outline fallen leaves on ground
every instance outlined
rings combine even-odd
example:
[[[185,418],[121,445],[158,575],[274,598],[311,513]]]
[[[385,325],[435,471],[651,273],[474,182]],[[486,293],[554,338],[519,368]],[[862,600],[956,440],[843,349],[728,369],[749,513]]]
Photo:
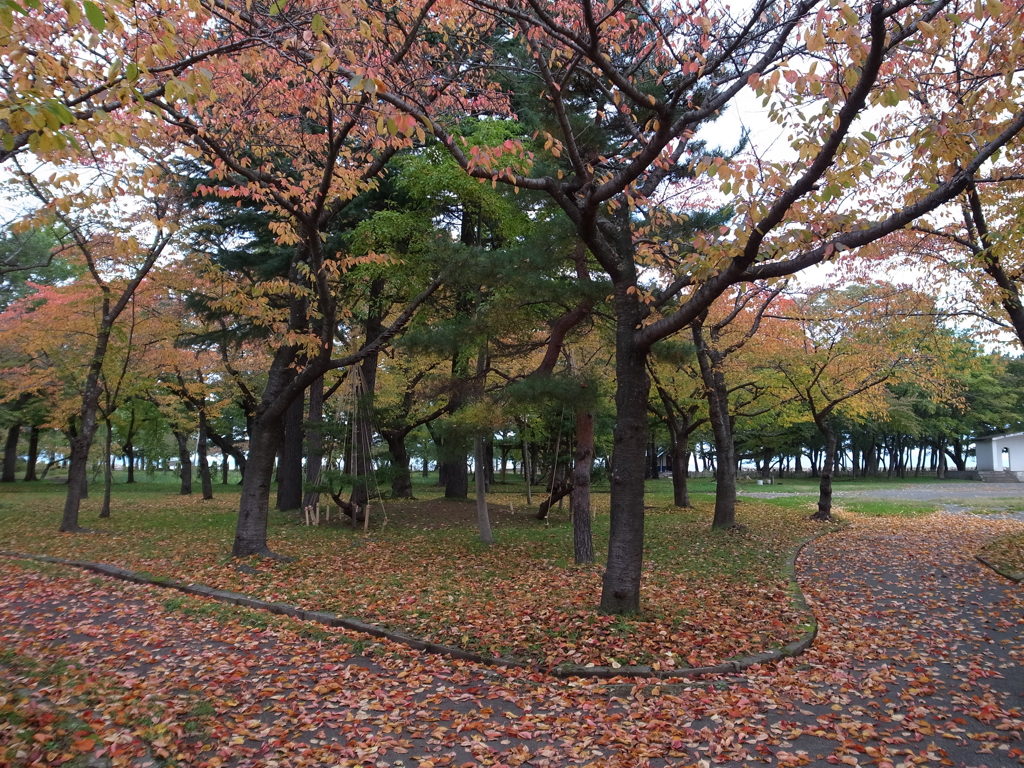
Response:
[[[333,629],[319,642],[300,635],[305,625],[290,621],[261,630],[231,619],[166,611],[154,589],[93,577],[66,569],[0,562],[0,640],[0,757],[12,766],[96,765],[101,766],[289,766],[667,766],[736,765],[1009,766],[1023,764],[1020,666],[1023,661],[1024,593],[974,562],[976,548],[994,535],[1021,529],[1017,523],[938,515],[914,520],[857,519],[851,529],[826,536],[805,549],[799,577],[819,616],[822,631],[809,653],[747,674],[685,685],[553,679],[542,674],[505,673],[377,642],[357,655],[351,644],[358,636]]]
[[[749,503],[740,506],[741,531],[710,531],[710,507],[687,510],[661,508],[648,511],[642,615],[627,618],[605,615],[595,610],[601,587],[601,567],[571,564],[572,530],[564,514],[555,513],[546,525],[525,512],[511,512],[512,496],[498,497],[492,508],[497,544],[486,548],[477,541],[471,504],[439,500],[390,504],[387,525],[367,533],[347,527],[309,528],[279,515],[271,532],[273,548],[298,558],[295,562],[251,561],[243,571],[225,555],[235,513],[230,507],[159,495],[120,511],[96,535],[54,535],[45,516],[29,516],[23,506],[1,514],[0,548],[111,563],[157,576],[184,580],[372,622],[441,643],[498,656],[510,656],[551,667],[564,663],[613,667],[640,664],[666,670],[715,664],[733,657],[779,647],[802,636],[810,617],[795,605],[786,564],[799,542],[827,528],[807,520],[806,511]],[[597,515],[598,553],[605,545],[607,514]]]

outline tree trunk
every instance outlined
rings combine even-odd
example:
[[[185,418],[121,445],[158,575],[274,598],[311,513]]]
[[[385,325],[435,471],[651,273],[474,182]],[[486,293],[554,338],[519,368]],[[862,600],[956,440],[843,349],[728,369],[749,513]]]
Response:
[[[436,463],[438,475],[436,486],[443,488],[446,484],[446,475],[448,467],[442,459],[443,452],[441,439],[435,438],[435,445],[438,457]]]
[[[594,415],[591,409],[578,409],[576,413],[576,447],[574,455],[570,509],[573,528],[574,556],[576,564],[588,564],[594,562],[595,557],[593,543],[590,492],[592,468],[594,457]]]
[[[81,503],[87,494],[87,470],[88,456],[91,440],[91,433],[88,440],[83,432],[76,432],[70,441],[70,451],[68,471],[68,487],[60,530],[62,532],[77,532],[83,530],[78,523],[78,515]]]
[[[232,553],[237,557],[259,555],[272,556],[267,543],[267,530],[270,494],[273,475],[274,463],[283,430],[283,419],[279,417],[265,417],[253,420],[247,464],[247,470],[243,478],[238,520]]]
[[[868,452],[865,456],[865,472],[873,476],[877,475],[879,471],[880,448],[877,442],[873,441]]]
[[[400,430],[384,430],[381,434],[388,447],[391,459],[392,474],[391,481],[391,493],[393,498],[413,499],[413,491],[410,467],[410,458],[405,440],[408,433]]]
[[[356,370],[358,376],[355,403],[358,415],[356,433],[354,437],[354,450],[353,487],[350,502],[362,508],[368,504],[373,470],[371,453],[373,440],[373,420],[379,354],[373,353],[364,358]],[[369,290],[369,305],[364,325],[364,337],[367,344],[377,338],[383,330],[383,312],[381,298],[385,285],[384,278],[377,277],[371,283]],[[469,496],[467,489],[462,498]]]
[[[688,467],[690,454],[686,446],[686,439],[673,434],[672,469],[673,491],[673,503],[676,507],[685,508],[691,507],[688,491]]]
[[[953,460],[957,472],[962,472],[966,471],[966,456],[963,450],[963,446],[961,441],[958,439],[953,441],[952,446],[946,449],[946,456]]]
[[[135,463],[136,459],[134,446],[132,442],[128,441],[123,445],[123,449],[126,460],[126,467],[127,473],[126,484],[133,484],[136,482],[135,477]]]
[[[716,496],[712,528],[717,529],[727,529],[735,526],[737,467],[735,445],[729,411],[727,385],[723,374],[704,338],[701,322],[697,320],[692,327],[693,338],[697,349],[697,356],[709,409],[709,416],[714,438],[716,454]]]
[[[112,440],[113,426],[108,417],[105,421],[104,454],[104,490],[102,503],[99,517],[105,519],[111,517],[112,474]]]
[[[3,470],[0,482],[14,483],[16,478],[18,451],[18,445],[21,428],[21,423],[15,423],[8,428],[5,444]]]
[[[572,489],[572,485],[570,481],[562,478],[551,484],[549,495],[540,503],[536,517],[537,520],[547,520],[551,508],[571,493]]]
[[[463,440],[459,439],[456,446],[452,446],[447,439],[444,450],[448,457],[443,462],[444,484],[445,490],[444,497],[450,499],[468,499],[468,470]]]
[[[671,451],[673,494],[673,502],[676,507],[689,508],[690,504],[688,492],[689,436],[696,428],[692,418],[693,412],[685,408],[680,408],[666,389],[659,385],[657,389],[666,413],[666,422],[671,442]]]
[[[122,445],[122,451],[126,461],[126,467],[127,475],[126,484],[135,484],[135,479],[134,471],[135,469],[135,462],[134,439],[136,431],[136,408],[134,400],[129,400],[129,421]]]
[[[315,508],[319,505],[324,456],[324,441],[323,432],[325,424],[323,414],[324,392],[324,380],[321,376],[309,388],[306,439],[306,457],[305,484],[306,488],[302,501],[302,508]]]
[[[600,605],[602,612],[618,614],[632,614],[640,610],[640,586],[643,555],[644,521],[644,473],[648,426],[647,412],[650,383],[646,369],[646,350],[639,347],[634,337],[635,331],[641,325],[642,313],[634,288],[628,280],[615,285],[616,350],[616,420],[613,442],[609,547]],[[635,293],[627,292],[632,286]]]
[[[485,465],[487,458],[484,438],[479,435],[475,438],[475,474],[476,509],[478,528],[481,541],[489,546],[493,543],[493,538],[486,497],[486,489],[487,475]]]
[[[39,438],[40,430],[38,426],[32,425],[30,429],[26,471],[24,477],[24,481],[29,482],[37,480],[36,466],[39,459]]]
[[[522,442],[523,474],[526,484],[526,503],[532,506],[532,460],[529,442],[524,436]]]
[[[199,428],[197,446],[197,458],[202,491],[202,496],[205,501],[214,499],[212,480],[208,458],[208,427],[205,413],[202,409],[199,414]]]
[[[294,399],[285,411],[283,440],[281,444],[280,458],[278,468],[278,487],[276,507],[280,510],[299,510],[302,505],[302,477],[303,469],[302,462],[303,440],[304,397],[300,396]]]
[[[811,519],[823,521],[831,520],[832,494],[832,480],[835,463],[835,459],[837,448],[837,436],[832,424],[828,417],[824,417],[815,421],[824,438],[825,446],[820,478],[818,508]]]
[[[207,424],[207,436],[208,440],[216,445],[221,451],[224,460],[222,464],[223,484],[228,484],[228,475],[227,456],[233,458],[239,470],[240,474],[244,477],[246,458],[244,453],[233,444],[229,438],[221,435],[217,432],[211,429],[209,424]]]
[[[658,449],[656,441],[651,439],[648,444],[648,479],[660,479],[660,464],[658,456]]]
[[[175,429],[173,432],[178,448],[180,487],[180,495],[190,495],[192,492],[192,470],[191,457],[188,444],[188,434]]]

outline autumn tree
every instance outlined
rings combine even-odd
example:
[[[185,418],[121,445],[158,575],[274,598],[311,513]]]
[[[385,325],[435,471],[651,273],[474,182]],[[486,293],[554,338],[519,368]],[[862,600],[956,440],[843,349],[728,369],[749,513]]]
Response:
[[[402,79],[405,90],[426,104],[453,107],[472,89],[479,106],[488,103],[487,89],[477,90],[464,72],[456,78],[454,70],[476,46],[471,20],[454,9],[442,14],[412,5],[378,16],[374,8],[308,6],[296,2],[286,8],[213,7],[225,40],[264,36],[267,48],[207,61],[216,95],[187,103],[160,95],[148,100],[212,170],[213,183],[204,191],[261,205],[272,218],[271,227],[281,245],[293,248],[287,279],[267,282],[256,300],[268,310],[263,322],[274,345],[273,359],[251,423],[251,435],[233,554],[272,554],[266,542],[267,510],[272,470],[287,412],[307,388],[329,370],[361,364],[377,354],[402,329],[439,281],[427,278],[425,290],[408,289],[402,305],[380,317],[379,329],[371,337],[352,328],[347,308],[339,303],[357,260],[332,247],[328,237],[336,221],[378,184],[378,177],[395,153],[424,137],[423,127],[379,98],[387,80]],[[243,294],[224,300],[223,309],[250,305],[250,299]],[[277,35],[266,33],[285,22],[293,33]],[[267,299],[272,296],[287,299],[281,309]]]
[[[738,410],[747,409],[749,416],[751,406],[760,398],[765,389],[759,385],[755,366],[741,363],[739,367],[748,375],[730,378],[727,364],[754,339],[761,327],[764,316],[783,288],[783,282],[770,289],[756,284],[744,286],[728,295],[724,295],[703,315],[694,320],[690,326],[696,358],[708,405],[708,415],[716,450],[716,497],[712,528],[727,529],[735,525],[737,466],[736,443],[733,432],[733,423]]]
[[[72,280],[80,270],[67,261],[55,256],[57,243],[48,228],[32,228],[25,230],[12,226],[0,233],[0,311],[6,310],[16,300],[30,294],[39,287],[58,284]],[[40,427],[46,420],[45,403],[25,392],[18,391],[11,397],[0,396],[4,401],[0,409],[0,424],[6,427],[6,435],[3,468],[0,478],[1,482],[15,482],[19,442],[24,427],[28,428],[27,462],[25,481],[35,480]],[[20,350],[10,349],[4,357],[9,365],[14,365],[20,355]]]
[[[833,291],[822,289],[795,300],[786,322],[775,322],[768,332],[779,336],[770,364],[804,407],[824,441],[818,508],[813,519],[831,520],[832,482],[837,454],[838,420],[842,417],[855,421],[867,415],[887,412],[892,387],[912,382],[935,397],[948,396],[942,361],[944,352],[933,301],[903,286],[878,284]]]
[[[42,204],[37,216],[43,221],[57,222],[58,248],[82,265],[84,273],[77,286],[91,290],[97,302],[91,349],[82,353],[85,373],[79,392],[79,403],[72,427],[68,489],[61,526],[61,531],[79,531],[78,514],[85,488],[88,457],[97,426],[103,392],[104,366],[116,324],[132,303],[134,294],[168,246],[179,225],[175,198],[168,193],[160,168],[147,164],[145,157],[107,164],[96,178],[84,178],[72,172],[52,175],[46,183],[30,170],[19,165],[19,180]],[[131,217],[125,214],[123,205],[129,190],[137,195],[134,205],[140,206]]]
[[[617,359],[616,429],[610,545],[601,606],[612,613],[638,610],[643,540],[643,469],[646,444],[647,356],[652,345],[694,322],[730,284],[785,276],[846,250],[867,246],[963,192],[974,172],[1024,127],[1024,116],[1015,100],[1008,110],[971,113],[973,139],[937,163],[916,150],[932,142],[937,127],[924,123],[892,143],[889,135],[863,134],[872,104],[898,104],[915,84],[928,89],[943,87],[935,60],[964,64],[949,32],[959,14],[974,14],[952,0],[927,5],[875,2],[862,15],[843,4],[826,8],[811,0],[789,3],[761,2],[739,15],[701,4],[649,12],[643,5],[564,2],[552,5],[531,0],[507,4],[468,0],[466,5],[494,17],[529,55],[511,62],[544,83],[544,98],[560,127],[537,139],[570,159],[571,172],[550,175],[530,162],[530,147],[516,149],[516,162],[460,143],[451,115],[402,97],[399,83],[389,83],[379,97],[425,122],[468,173],[482,179],[545,192],[560,206],[613,285]],[[777,105],[773,114],[791,124],[795,159],[771,162],[757,155],[739,161],[689,155],[693,135],[749,89]],[[648,248],[644,222],[655,209],[671,209],[668,191],[685,171],[703,181],[713,174],[734,203],[735,217],[725,232],[692,239],[685,249]],[[922,182],[905,192],[905,204],[848,205],[884,184],[899,163],[900,174]],[[980,20],[972,35],[1017,41],[1020,20],[1007,6],[997,22]],[[598,127],[614,123],[619,141],[596,147],[570,116],[588,115]],[[646,266],[672,256],[664,271],[674,276],[652,293],[641,283]],[[906,168],[907,151],[914,157],[912,171]]]

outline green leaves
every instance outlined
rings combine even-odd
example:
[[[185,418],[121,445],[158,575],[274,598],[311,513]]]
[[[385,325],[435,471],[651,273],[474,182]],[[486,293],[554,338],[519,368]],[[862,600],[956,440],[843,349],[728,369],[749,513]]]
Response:
[[[56,129],[75,122],[75,117],[71,111],[63,104],[57,101],[47,101],[42,104],[42,108],[51,119],[47,120],[49,127]]]
[[[86,17],[89,23],[97,32],[101,32],[106,28],[107,24],[106,18],[102,10],[96,3],[91,0],[84,0],[83,5],[83,9]]]

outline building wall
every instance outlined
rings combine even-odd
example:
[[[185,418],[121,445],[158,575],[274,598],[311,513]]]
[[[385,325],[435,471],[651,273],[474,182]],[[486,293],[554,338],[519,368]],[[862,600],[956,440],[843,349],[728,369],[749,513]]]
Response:
[[[1002,469],[1001,458],[999,455],[1002,446],[997,443],[997,439],[985,438],[976,441],[976,458],[978,471],[997,471]]]
[[[1024,435],[979,439],[976,444],[977,470],[982,471],[1000,471],[1004,470],[1003,455],[1003,449],[1007,448],[1009,455],[1009,470],[1016,472],[1024,472]]]
[[[1000,441],[1000,451],[1003,447],[1008,448],[1010,461],[1009,470],[1016,472],[1024,471],[1024,436],[1016,436]],[[1001,456],[1000,463],[996,466],[1002,469]]]

